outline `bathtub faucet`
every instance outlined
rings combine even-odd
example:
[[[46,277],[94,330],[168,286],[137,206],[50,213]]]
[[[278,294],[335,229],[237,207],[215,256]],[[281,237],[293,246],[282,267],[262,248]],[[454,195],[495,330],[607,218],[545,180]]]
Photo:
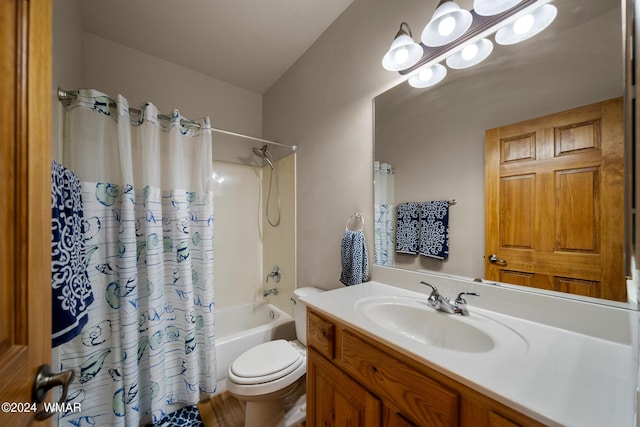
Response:
[[[274,289],[264,290],[263,295],[264,299],[265,298],[270,295],[278,295],[278,289],[276,288],[272,288]]]

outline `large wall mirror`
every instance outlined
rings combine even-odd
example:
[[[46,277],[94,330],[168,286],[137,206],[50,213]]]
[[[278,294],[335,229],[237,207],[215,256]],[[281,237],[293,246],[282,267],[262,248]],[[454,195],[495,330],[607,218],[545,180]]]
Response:
[[[375,161],[376,264],[414,270],[423,270],[487,280],[489,250],[486,233],[487,207],[486,182],[485,139],[495,137],[502,156],[517,163],[524,151],[542,151],[540,134],[551,137],[551,157],[563,157],[571,150],[587,157],[615,139],[622,146],[612,178],[598,182],[603,173],[595,160],[586,174],[566,173],[584,170],[583,166],[565,167],[562,173],[551,173],[550,181],[529,183],[510,181],[510,187],[498,189],[499,203],[508,210],[497,222],[510,235],[499,239],[502,246],[536,246],[546,234],[553,252],[571,252],[571,256],[582,256],[580,263],[587,265],[615,263],[615,274],[604,277],[609,290],[589,285],[598,281],[574,276],[567,265],[576,263],[565,259],[547,279],[527,281],[539,272],[509,272],[509,268],[499,268],[491,280],[585,297],[595,301],[614,301],[633,308],[635,299],[626,290],[623,241],[624,235],[624,157],[625,32],[623,6],[626,2],[619,0],[564,0],[554,2],[559,14],[550,27],[530,40],[510,46],[496,45],[490,57],[480,64],[465,70],[450,70],[445,80],[429,89],[416,89],[404,82],[376,97],[374,101],[375,127],[374,157]],[[394,239],[399,203],[441,201],[456,201],[448,207],[449,247],[446,259],[397,252]],[[557,215],[550,227],[541,226],[543,220],[528,218],[529,214],[544,210]],[[578,115],[583,107],[612,113],[613,117]],[[553,124],[557,113],[580,117],[569,124]],[[526,208],[506,206],[527,196],[530,200]],[[588,211],[588,219],[578,219],[574,216],[578,210]],[[603,251],[612,255],[604,261],[594,261]],[[530,263],[545,266],[548,270],[553,261]],[[505,252],[496,254],[500,265]],[[424,24],[408,22],[413,28]],[[617,192],[621,198],[608,198]],[[551,124],[539,121],[546,117]],[[608,242],[613,234],[616,242]]]

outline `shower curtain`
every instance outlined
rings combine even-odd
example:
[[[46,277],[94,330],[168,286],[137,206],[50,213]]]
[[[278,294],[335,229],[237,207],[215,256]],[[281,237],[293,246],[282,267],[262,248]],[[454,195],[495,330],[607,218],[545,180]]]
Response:
[[[139,115],[129,111],[127,100],[120,95],[115,102],[96,90],[81,90],[77,99],[67,103],[64,116],[63,163],[77,174],[81,182],[87,271],[95,298],[88,310],[88,321],[80,334],[60,347],[62,370],[73,369],[77,377],[69,388],[68,401],[81,404],[82,411],[59,414],[61,426],[115,425],[135,426],[142,422],[159,422],[180,403],[195,404],[203,393],[213,393],[216,383],[214,333],[212,146],[209,118],[198,121],[199,127],[182,125],[182,118],[176,109],[167,120],[162,119],[154,105],[146,102]]]

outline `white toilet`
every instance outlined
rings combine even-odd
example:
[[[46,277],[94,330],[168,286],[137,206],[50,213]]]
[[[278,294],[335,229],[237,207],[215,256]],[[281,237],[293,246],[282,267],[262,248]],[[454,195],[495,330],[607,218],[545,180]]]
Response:
[[[228,373],[227,388],[230,393],[246,403],[245,410],[245,427],[291,427],[304,421],[306,413],[305,395],[306,349],[306,305],[298,298],[323,291],[317,288],[307,287],[295,289],[292,300],[295,304],[294,313],[297,341],[276,340],[258,345],[241,354],[231,365]]]

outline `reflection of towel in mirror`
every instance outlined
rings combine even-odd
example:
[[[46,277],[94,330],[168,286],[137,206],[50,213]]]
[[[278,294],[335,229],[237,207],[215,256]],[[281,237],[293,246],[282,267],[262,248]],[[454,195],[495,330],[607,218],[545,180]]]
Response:
[[[421,255],[438,259],[447,259],[449,250],[448,244],[449,232],[448,226],[449,222],[448,218],[449,212],[449,202],[444,199],[439,201],[430,201],[421,203],[420,222],[420,240],[419,253]]]
[[[361,231],[353,231],[347,230],[342,240],[341,249],[341,257],[342,271],[340,281],[347,286],[361,283],[368,280],[368,255],[364,233]]]
[[[376,265],[391,266],[393,265],[393,259],[394,243],[393,239],[394,231],[394,225],[392,215],[392,205],[386,204],[376,204],[374,208],[375,210],[375,218],[374,229],[375,233],[374,252],[374,262]]]
[[[406,203],[399,203],[397,207],[396,247],[396,253],[410,254],[414,255],[418,253],[419,229],[419,204],[416,202],[410,202]]]
[[[84,236],[82,230],[83,217],[80,182],[74,173],[54,161],[52,165],[52,223],[51,227],[52,251],[52,346],[55,347],[68,341],[78,334],[87,322],[87,308],[93,301],[93,296],[86,269],[84,249]]]

